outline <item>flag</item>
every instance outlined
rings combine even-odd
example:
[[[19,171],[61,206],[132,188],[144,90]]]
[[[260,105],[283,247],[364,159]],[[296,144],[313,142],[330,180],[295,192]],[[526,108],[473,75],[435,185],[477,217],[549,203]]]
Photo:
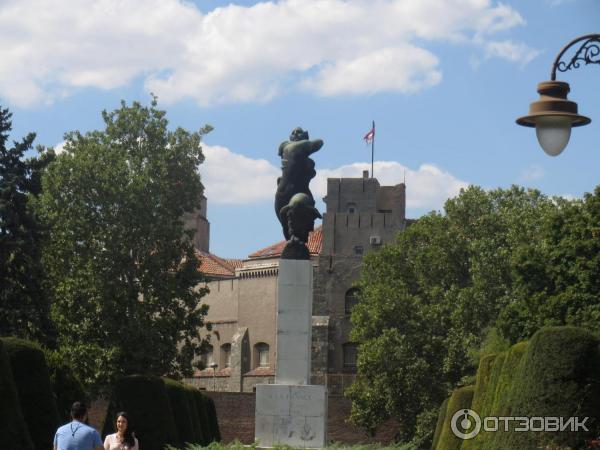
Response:
[[[375,127],[373,123],[373,126],[371,130],[365,135],[363,139],[364,139],[367,144],[371,143],[373,141],[375,134]]]

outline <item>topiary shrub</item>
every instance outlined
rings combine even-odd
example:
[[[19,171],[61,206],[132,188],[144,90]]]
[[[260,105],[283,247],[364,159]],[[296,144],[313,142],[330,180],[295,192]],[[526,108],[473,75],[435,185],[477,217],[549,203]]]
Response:
[[[474,393],[475,386],[465,386],[454,391],[449,400],[444,422],[436,450],[460,450],[463,440],[455,436],[451,429],[451,420],[453,416],[457,411],[470,408]]]
[[[214,399],[208,396],[205,396],[208,402],[207,405],[207,411],[209,424],[212,431],[212,441],[220,442],[222,439],[218,422],[218,418],[215,404]]]
[[[519,372],[522,359],[529,343],[525,341],[513,345],[505,355],[497,357],[497,363],[500,359],[503,364],[494,365],[492,373],[492,377],[497,377],[493,401],[489,411],[485,415],[499,417],[510,417],[512,408],[510,397],[513,383]],[[504,424],[496,432],[490,433],[482,432],[483,441],[482,446],[487,450],[501,448],[506,438],[504,435],[510,432],[504,431]],[[509,428],[514,428],[515,423],[509,423]]]
[[[116,414],[120,411],[126,411],[130,421],[130,425],[138,438],[140,447],[145,450],[163,450],[166,444],[177,445],[179,441],[176,425],[164,382],[160,377],[133,375],[120,378],[114,385],[103,430],[103,436],[115,432]]]
[[[494,364],[498,358],[500,354],[490,354],[482,357],[477,371],[475,388],[473,398],[470,409],[474,411],[482,418],[489,414],[494,398],[495,386],[493,385],[492,378]],[[467,450],[483,449],[488,450],[484,444],[486,434],[482,429],[479,434],[472,439],[465,440],[460,449]]]
[[[50,376],[51,384],[61,422],[67,422],[71,420],[70,413],[72,404],[76,401],[82,401],[87,403],[88,399],[84,388],[82,384],[74,374],[72,369],[56,352],[46,351],[45,354]]]
[[[583,448],[586,439],[590,439],[599,432],[598,421],[600,417],[600,359],[598,338],[588,331],[580,328],[566,326],[545,328],[540,330],[533,336],[523,357],[517,375],[512,384],[510,396],[511,408],[511,416],[532,417],[590,417],[586,424],[589,431],[519,432],[503,433],[504,442],[499,442],[499,447],[524,450],[538,448],[550,445],[575,448]]]
[[[209,418],[207,397],[198,390],[194,391],[194,396],[197,412],[198,412],[200,428],[204,439],[202,445],[207,445],[211,443],[214,439],[214,432],[211,426]]]
[[[188,385],[184,385],[186,395],[186,399],[188,403],[190,412],[191,419],[194,435],[194,443],[200,443],[207,442],[208,438],[204,436],[200,417],[196,403],[196,392],[200,392],[195,387]]]
[[[510,395],[514,379],[520,371],[520,364],[529,344],[527,340],[516,344],[511,347],[505,356],[496,385],[493,403],[491,409],[491,413],[496,416],[511,416],[511,408]]]
[[[35,450],[47,450],[52,448],[55,433],[60,421],[50,381],[49,373],[43,352],[39,346],[29,341],[15,338],[2,338],[8,355],[21,407]]]
[[[3,442],[2,448],[6,450],[35,450],[21,409],[16,388],[14,381],[8,355],[4,347],[2,340],[0,339],[0,433]]]
[[[171,406],[178,433],[179,441],[178,445],[181,447],[188,443],[201,443],[197,439],[195,427],[193,423],[192,410],[195,412],[195,407],[189,402],[189,395],[183,384],[168,378],[163,378],[166,390]]]
[[[445,419],[449,400],[447,397],[443,402],[439,409],[438,417],[432,443],[431,450],[435,450],[437,447]]]

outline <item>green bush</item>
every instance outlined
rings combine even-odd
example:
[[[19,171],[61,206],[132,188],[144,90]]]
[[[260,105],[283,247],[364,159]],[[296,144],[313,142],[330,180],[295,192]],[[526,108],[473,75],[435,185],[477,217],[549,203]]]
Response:
[[[201,441],[197,441],[196,428],[192,421],[193,420],[192,411],[195,409],[189,400],[189,394],[184,385],[174,380],[168,378],[164,378],[166,391],[170,402],[179,437],[178,445],[181,446],[190,443],[198,443]]]
[[[207,400],[208,400],[207,409],[208,416],[210,427],[212,431],[212,441],[220,442],[222,439],[218,422],[218,418],[215,403],[213,398],[206,396]]]
[[[162,450],[166,444],[176,445],[179,441],[176,425],[164,382],[160,377],[133,375],[120,378],[114,385],[106,418],[103,429],[103,436],[115,432],[115,415],[120,411],[126,411],[132,428],[135,432],[140,444],[140,448],[147,450]]]
[[[499,354],[490,354],[482,357],[477,371],[475,388],[471,408],[474,411],[482,418],[489,415],[494,398],[495,386],[492,385],[493,368],[494,364],[498,358]],[[474,439],[466,440],[462,443],[461,449],[466,450],[482,449],[487,450],[483,441],[485,440],[483,429]]]
[[[200,417],[196,403],[196,392],[198,392],[198,389],[184,383],[184,387],[186,394],[186,399],[188,403],[188,407],[190,412],[194,435],[194,443],[202,443],[207,441],[207,437],[205,437],[203,431]]]
[[[3,446],[4,450],[34,450],[34,448],[21,408],[16,387],[14,381],[8,355],[4,347],[2,340],[0,338],[0,399],[3,399],[0,403],[0,436],[2,436]]]
[[[520,372],[520,365],[524,354],[529,344],[527,340],[516,344],[511,347],[508,352],[499,355],[496,362],[503,364],[495,364],[493,368],[492,377],[496,377],[493,402],[489,411],[485,415],[500,417],[511,417],[512,405],[510,398],[513,383]],[[505,431],[503,423],[496,432],[490,433],[481,432],[482,445],[486,450],[501,449],[506,439],[505,434],[510,433]],[[509,423],[509,428],[514,428],[515,423]],[[474,439],[480,439],[479,436]]]
[[[56,352],[46,351],[45,354],[50,376],[51,385],[53,390],[61,422],[66,422],[70,421],[70,412],[72,404],[76,401],[82,401],[87,403],[88,399],[82,384],[74,374],[72,368]]]
[[[507,353],[501,366],[496,368],[500,371],[496,385],[491,412],[496,416],[511,416],[511,404],[510,399],[512,384],[517,375],[520,371],[519,368],[524,354],[529,344],[527,340],[513,345]]]
[[[198,413],[200,426],[204,440],[202,443],[203,445],[207,445],[216,440],[216,436],[215,431],[211,426],[211,420],[209,417],[209,404],[208,397],[202,394],[199,390],[195,390],[194,395],[197,411]]]
[[[439,409],[438,417],[434,434],[431,449],[435,450],[437,447],[445,419],[449,400],[449,398],[446,398],[441,405]]]
[[[454,391],[449,400],[447,410],[445,415],[444,422],[436,450],[457,450],[461,448],[463,441],[454,435],[450,425],[452,417],[457,411],[470,408],[474,394],[475,386],[465,386]]]
[[[47,450],[53,446],[53,438],[60,421],[50,381],[49,373],[43,352],[35,343],[17,338],[2,338],[8,354],[17,391],[19,400],[29,432],[36,450]]]
[[[512,385],[510,397],[511,407],[511,416],[532,417],[590,417],[586,424],[590,432],[557,431],[553,432],[524,432],[502,433],[503,442],[498,442],[498,447],[525,450],[539,448],[550,444],[574,448],[583,448],[585,440],[597,435],[600,416],[600,367],[599,339],[588,331],[580,328],[566,327],[543,328],[533,336],[523,357],[516,377]]]

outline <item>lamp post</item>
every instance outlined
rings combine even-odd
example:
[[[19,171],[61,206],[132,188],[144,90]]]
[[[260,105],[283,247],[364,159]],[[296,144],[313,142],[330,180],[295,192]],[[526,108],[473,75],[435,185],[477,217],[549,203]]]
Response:
[[[209,365],[213,370],[213,391],[216,391],[216,369],[218,366],[219,365],[215,362],[214,362]]]
[[[600,64],[600,34],[589,34],[577,38],[568,43],[560,52],[554,61],[551,72],[551,80],[539,83],[537,91],[540,95],[540,99],[530,104],[529,115],[517,118],[516,123],[523,126],[535,127],[538,140],[544,151],[551,156],[556,156],[561,153],[568,143],[572,127],[587,125],[591,122],[589,118],[578,114],[578,108],[576,103],[567,99],[570,88],[568,83],[561,81],[556,81],[556,71],[565,72],[569,70],[579,68],[581,64]],[[575,44],[581,44],[568,63],[561,60],[563,56]]]

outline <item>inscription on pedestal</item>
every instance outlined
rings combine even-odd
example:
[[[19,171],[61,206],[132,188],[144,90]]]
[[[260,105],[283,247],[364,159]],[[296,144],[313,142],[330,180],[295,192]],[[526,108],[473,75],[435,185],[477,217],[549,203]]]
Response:
[[[325,387],[318,385],[257,385],[256,396],[256,411],[255,436],[261,446],[272,446],[278,444],[283,444],[303,448],[316,448],[326,446],[327,395]]]

